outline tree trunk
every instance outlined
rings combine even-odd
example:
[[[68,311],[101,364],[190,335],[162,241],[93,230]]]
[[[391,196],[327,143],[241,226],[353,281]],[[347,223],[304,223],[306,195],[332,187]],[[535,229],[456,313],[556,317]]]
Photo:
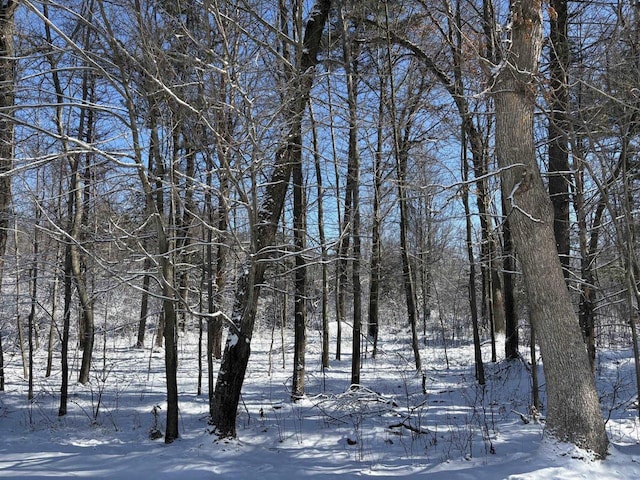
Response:
[[[228,336],[214,394],[212,422],[215,426],[216,433],[221,437],[235,437],[237,409],[248,361],[260,287],[263,281],[270,247],[274,244],[276,231],[283,207],[292,167],[295,150],[301,148],[301,123],[312,84],[321,38],[331,5],[331,0],[317,0],[306,25],[302,54],[298,76],[293,83],[287,97],[290,107],[290,127],[285,137],[286,143],[277,153],[275,166],[265,190],[254,228],[254,256],[248,260],[239,277],[232,314],[233,327]]]
[[[349,186],[345,186],[345,198],[343,215],[338,246],[338,253],[336,279],[336,315],[337,327],[336,350],[336,360],[341,361],[341,336],[342,325],[346,318],[346,299],[348,272],[348,256],[351,233],[352,201],[351,192]]]
[[[310,113],[312,128],[314,150],[314,157],[317,191],[317,215],[319,238],[321,253],[322,285],[321,290],[321,307],[322,329],[322,351],[321,356],[322,368],[325,369],[329,367],[330,357],[330,347],[329,343],[330,339],[329,322],[329,296],[328,273],[328,252],[324,226],[323,195],[324,197],[323,178],[321,164],[322,157],[321,156],[317,131],[317,125],[313,116],[313,111],[310,107]]]
[[[151,259],[147,257],[144,261],[144,272],[142,287],[142,292],[139,317],[137,338],[135,346],[140,349],[144,348],[144,342],[146,330],[146,325],[148,316],[149,290],[151,277],[151,273],[148,273],[151,267]]]
[[[51,289],[51,297],[52,301],[51,306],[51,317],[48,337],[47,360],[45,376],[46,378],[50,377],[53,365],[53,353],[55,342],[57,310],[58,303],[59,283],[60,285],[59,276],[56,271]],[[55,260],[54,265],[59,265],[61,261],[61,256],[62,246],[60,242],[57,242]],[[62,182],[59,181],[60,191],[62,187]],[[60,200],[61,193],[59,193],[59,198]]]
[[[550,81],[551,95],[549,104],[548,137],[549,176],[548,183],[549,194],[553,206],[554,218],[554,233],[557,249],[566,279],[569,275],[570,257],[569,187],[570,182],[567,127],[568,91],[569,44],[567,31],[568,23],[567,0],[550,0],[549,7],[554,13],[550,20]]]
[[[379,306],[381,275],[381,226],[380,197],[382,186],[382,159],[384,144],[384,116],[386,101],[386,75],[380,75],[380,99],[378,107],[377,140],[376,150],[374,156],[374,186],[372,212],[372,230],[369,291],[369,306],[368,335],[373,344],[372,357],[376,357],[377,351],[379,328]]]
[[[396,164],[397,185],[400,220],[400,245],[403,283],[408,319],[411,332],[411,341],[416,370],[421,371],[421,362],[418,337],[416,297],[415,284],[410,259],[408,241],[408,206],[406,179],[407,168],[409,153],[409,136],[411,125],[409,121],[404,129],[404,137],[401,138],[400,127],[397,123],[398,119],[395,97],[396,93],[394,77],[391,73],[389,77],[390,86],[390,102],[393,136],[393,148]],[[391,39],[388,35],[386,56],[388,70],[392,73],[393,67],[391,55]],[[389,15],[388,6],[385,2],[385,23],[389,33]]]
[[[75,242],[79,242],[80,232],[84,216],[83,213],[82,190],[80,187],[78,163],[78,157],[70,157],[72,181],[71,182],[70,195],[74,195],[75,199],[73,205],[75,209],[69,234],[71,238],[70,254],[71,258],[71,268],[75,282],[76,288],[82,309],[82,316],[81,342],[83,354],[78,379],[79,383],[86,384],[89,380],[90,371],[94,340],[94,326],[93,303],[89,296],[86,286],[86,278],[82,268],[80,254],[78,246]]]
[[[480,340],[476,284],[476,266],[473,245],[473,231],[469,201],[468,181],[469,173],[469,167],[467,155],[466,134],[464,128],[461,128],[462,141],[461,164],[463,186],[462,199],[465,216],[466,236],[466,247],[469,266],[468,289],[468,295],[471,315],[474,349],[475,374],[477,382],[481,385],[485,385],[485,377]]]
[[[67,414],[69,369],[68,355],[68,351],[70,332],[70,323],[72,303],[72,284],[73,280],[71,262],[71,246],[68,242],[65,248],[64,277],[63,314],[63,328],[61,346],[61,395],[58,416],[63,416]],[[74,209],[70,200],[67,206],[68,215]]]
[[[503,190],[502,197],[502,208],[505,219],[503,223],[502,233],[503,241],[503,267],[505,322],[505,357],[508,359],[516,359],[519,355],[519,343],[518,320],[515,302],[513,279],[516,267],[515,254],[513,247],[511,235],[510,222],[506,215],[508,210],[504,201],[505,195]]]
[[[503,63],[497,71],[493,88],[496,110],[496,149],[507,199],[514,243],[519,256],[530,307],[532,321],[537,334],[544,362],[548,401],[547,426],[546,433],[562,441],[567,441],[592,451],[603,458],[607,454],[608,443],[594,380],[590,371],[588,357],[557,254],[553,229],[553,207],[544,186],[536,160],[534,138],[535,77],[542,44],[541,5],[540,0],[520,0],[511,3],[511,17],[510,46]]]
[[[28,319],[28,341],[29,359],[28,384],[28,399],[30,402],[34,399],[33,384],[34,380],[33,376],[34,368],[34,337],[36,321],[36,316],[38,304],[38,278],[39,270],[38,266],[39,258],[39,231],[41,214],[40,201],[35,201],[35,222],[32,242],[33,240],[33,257],[32,264],[29,270],[29,284],[30,308]],[[40,192],[42,187],[40,183],[40,177],[37,177],[36,191]]]
[[[357,73],[358,59],[354,51],[344,4],[343,1],[340,5],[340,21],[342,29],[342,43],[344,67],[346,76],[349,119],[347,178],[345,192],[345,210],[344,223],[353,240],[351,262],[353,295],[351,384],[360,385],[361,345],[361,324],[362,320],[361,305],[360,263],[361,247],[359,232],[360,215],[359,190],[360,162],[358,144],[358,120],[357,103],[358,99],[357,84]],[[342,281],[346,281],[346,267],[341,272],[344,276]],[[341,252],[346,255],[346,248]],[[348,237],[344,245],[348,245]]]
[[[418,337],[416,297],[415,282],[410,260],[408,240],[408,201],[406,191],[406,171],[409,152],[405,148],[401,148],[397,153],[398,197],[400,213],[400,243],[402,266],[403,281],[409,325],[411,330],[411,343],[414,356],[416,370],[420,371],[422,367],[420,354]]]
[[[538,366],[537,362],[536,347],[536,340],[535,329],[530,318],[530,348],[531,368],[532,390],[532,404],[535,409],[539,412],[541,407],[539,396]]]
[[[229,163],[228,154],[225,152],[222,157],[221,164],[222,169],[220,176],[220,194],[218,195],[217,224],[218,234],[216,254],[215,281],[215,292],[214,294],[215,306],[209,310],[222,309],[223,299],[223,292],[227,279],[227,259],[228,251],[227,240],[228,218],[229,214],[227,202],[229,191]],[[222,341],[223,325],[222,318],[216,317],[210,323],[211,332],[212,352],[216,359],[222,359]]]
[[[298,147],[293,155],[293,211],[295,260],[294,324],[294,342],[293,381],[291,399],[296,400],[302,398],[305,393],[305,369],[306,337],[306,286],[307,280],[305,255],[306,217],[306,205],[304,181],[302,163],[302,150]]]
[[[12,202],[11,176],[9,172],[13,169],[14,153],[14,133],[13,110],[15,94],[14,23],[14,12],[19,2],[15,0],[3,1],[0,7],[0,111],[4,112],[0,120],[0,292],[2,287],[4,264]],[[0,391],[4,391],[4,359],[2,345],[2,336],[0,331]]]

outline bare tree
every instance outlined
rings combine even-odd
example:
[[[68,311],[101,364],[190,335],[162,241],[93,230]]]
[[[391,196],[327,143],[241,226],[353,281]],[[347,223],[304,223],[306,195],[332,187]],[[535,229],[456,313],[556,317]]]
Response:
[[[291,173],[296,150],[301,148],[301,123],[308,101],[323,30],[328,17],[331,4],[331,0],[317,0],[306,24],[298,70],[287,94],[287,109],[290,123],[283,141],[283,146],[277,151],[274,168],[264,193],[254,229],[252,250],[254,254],[243,268],[238,280],[235,299],[231,318],[233,322],[226,344],[214,394],[212,422],[219,437],[232,437],[236,435],[236,420],[238,403],[250,353],[250,345],[254,327],[260,286],[263,281],[270,248],[274,243],[277,228],[281,214]]]

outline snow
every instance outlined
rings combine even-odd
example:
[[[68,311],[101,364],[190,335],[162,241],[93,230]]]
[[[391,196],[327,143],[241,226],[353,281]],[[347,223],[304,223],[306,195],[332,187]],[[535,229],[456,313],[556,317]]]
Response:
[[[293,345],[285,343],[286,363],[284,370],[279,336],[272,342],[270,326],[262,326],[254,336],[238,422],[238,440],[218,441],[207,423],[208,404],[206,394],[197,396],[196,335],[189,333],[179,338],[180,438],[171,445],[148,438],[152,428],[164,429],[165,402],[162,352],[130,348],[135,336],[108,339],[106,351],[96,350],[91,384],[84,386],[70,382],[69,415],[58,418],[60,371],[45,379],[41,368],[36,368],[35,402],[28,403],[19,352],[5,346],[6,390],[0,397],[0,478],[41,479],[47,478],[140,479],[234,479],[341,478],[501,479],[522,480],[577,479],[640,479],[640,425],[635,407],[635,388],[630,350],[606,350],[599,359],[598,382],[612,448],[606,461],[594,461],[588,452],[543,438],[544,423],[523,423],[520,413],[527,414],[531,402],[529,368],[525,361],[486,363],[487,384],[484,390],[475,384],[472,347],[467,341],[447,344],[450,369],[446,368],[443,346],[430,338],[422,351],[427,394],[422,393],[422,375],[416,375],[409,354],[408,328],[386,328],[381,333],[378,356],[364,358],[360,386],[349,386],[351,360],[347,354],[323,373],[320,368],[320,334],[310,330],[307,360],[306,397],[296,403],[290,403]],[[45,352],[37,352],[36,363],[44,365]],[[348,332],[343,329],[345,351],[349,351]],[[77,369],[80,352],[70,362]],[[484,346],[485,360],[490,356],[489,345]],[[157,420],[152,411],[159,406]]]
[[[228,335],[227,340],[227,347],[233,347],[236,345],[237,345],[239,339],[237,335],[238,334],[232,333]]]

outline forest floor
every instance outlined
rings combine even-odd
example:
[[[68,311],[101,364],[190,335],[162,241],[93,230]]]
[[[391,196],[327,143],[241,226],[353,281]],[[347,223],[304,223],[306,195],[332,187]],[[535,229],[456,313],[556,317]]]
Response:
[[[219,441],[209,433],[206,373],[202,395],[197,395],[197,337],[188,333],[179,339],[180,439],[169,445],[149,437],[153,428],[163,429],[165,409],[164,359],[163,352],[130,348],[134,337],[98,338],[91,383],[84,386],[72,382],[68,416],[58,417],[60,369],[47,379],[41,367],[35,369],[35,401],[29,404],[20,354],[5,338],[6,391],[0,394],[0,478],[36,479],[52,477],[130,479],[226,479],[351,478],[500,479],[640,479],[640,435],[631,349],[601,351],[597,373],[603,411],[612,445],[608,459],[595,462],[588,452],[543,439],[544,418],[537,422],[529,415],[531,402],[530,364],[525,360],[486,363],[487,383],[483,389],[474,380],[473,346],[466,342],[449,342],[446,351],[442,343],[430,340],[422,347],[423,375],[415,375],[406,329],[387,329],[381,333],[379,352],[375,359],[369,355],[363,360],[361,389],[350,389],[350,346],[345,337],[342,361],[332,360],[330,370],[320,371],[320,333],[309,331],[306,398],[294,404],[289,401],[293,345],[285,343],[284,356],[280,336],[265,328],[256,332],[239,414],[237,441]],[[45,365],[44,353],[37,352],[36,365]],[[491,358],[490,345],[484,344],[484,358]],[[544,403],[544,377],[540,378]],[[499,358],[504,347],[498,344]],[[73,367],[78,367],[77,351]]]

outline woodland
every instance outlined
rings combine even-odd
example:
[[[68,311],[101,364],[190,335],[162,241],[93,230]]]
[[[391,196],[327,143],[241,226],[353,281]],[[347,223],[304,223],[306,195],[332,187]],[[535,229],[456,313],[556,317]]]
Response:
[[[601,459],[616,455],[610,444],[612,410],[639,418],[640,358],[637,334],[640,282],[636,232],[640,118],[640,3],[636,0],[387,0],[379,2],[340,0],[0,0],[0,423],[20,408],[32,429],[38,407],[52,424],[81,409],[95,427],[109,368],[127,357],[127,379],[145,375],[160,358],[163,398],[154,398],[151,438],[169,445],[189,434],[181,417],[185,384],[203,401],[204,414],[189,425],[218,442],[241,442],[245,415],[252,411],[244,396],[256,374],[269,377],[282,355],[284,398],[277,408],[297,412],[320,394],[339,387],[351,402],[389,402],[376,388],[371,366],[390,357],[403,359],[402,377],[425,397],[434,381],[433,366],[449,371],[449,358],[467,357],[472,386],[483,398],[502,368],[520,371],[519,389],[527,404],[505,409],[524,425],[543,423],[543,439],[573,445]],[[626,398],[607,408],[601,388],[604,361],[619,362],[622,350],[628,354]],[[428,434],[413,415],[393,425],[417,437]],[[494,454],[486,421],[478,427],[487,452]],[[78,391],[91,392],[91,407],[79,407]]]

